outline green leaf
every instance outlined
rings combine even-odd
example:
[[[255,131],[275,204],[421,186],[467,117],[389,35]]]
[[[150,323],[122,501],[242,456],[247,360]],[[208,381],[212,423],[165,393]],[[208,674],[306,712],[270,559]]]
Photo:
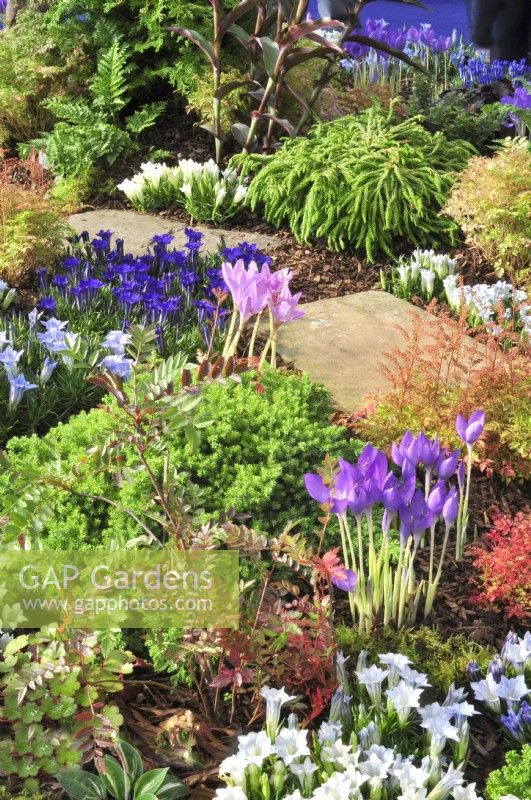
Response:
[[[171,774],[165,778],[164,782],[157,792],[157,796],[158,800],[177,800],[175,799],[186,796],[190,793],[188,787]]]
[[[121,739],[119,743],[127,764],[128,775],[130,779],[131,785],[134,785],[143,773],[143,764],[141,756],[137,749],[135,748],[129,743]]]
[[[105,786],[101,777],[84,771],[78,768],[71,768],[63,772],[55,777],[61,786],[73,800],[106,800],[107,796],[107,792]]]
[[[143,793],[143,794],[139,796],[136,800],[158,800],[157,795],[156,795],[152,793]]]
[[[3,651],[3,657],[5,658],[19,652],[26,647],[29,641],[28,635],[24,634],[20,635],[9,641]]]
[[[236,24],[232,24],[228,29],[227,32],[233,35],[242,45],[247,46],[248,43],[251,37],[242,27]]]
[[[216,61],[213,48],[210,42],[200,33],[194,30],[172,26],[167,29],[187,39],[188,39],[203,51],[209,60],[213,68],[216,69]]]
[[[130,800],[127,796],[125,776],[122,768],[116,759],[110,756],[104,756],[104,763],[106,771],[101,776],[107,789],[116,800]]]
[[[134,796],[135,800],[139,800],[142,795],[156,794],[157,790],[160,788],[164,781],[168,772],[168,767],[164,768],[151,770],[143,774],[136,783],[134,790]]]
[[[268,37],[257,37],[257,40],[261,47],[263,55],[264,64],[267,74],[271,77],[273,74],[280,55],[280,48],[278,44]]]

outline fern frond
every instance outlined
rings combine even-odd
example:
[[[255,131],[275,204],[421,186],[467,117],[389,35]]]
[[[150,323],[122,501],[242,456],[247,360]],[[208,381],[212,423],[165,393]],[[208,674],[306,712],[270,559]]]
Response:
[[[127,64],[127,50],[116,37],[111,46],[98,60],[97,69],[90,88],[93,99],[94,107],[100,110],[109,119],[114,118],[128,102],[127,89],[127,77],[131,69]]]

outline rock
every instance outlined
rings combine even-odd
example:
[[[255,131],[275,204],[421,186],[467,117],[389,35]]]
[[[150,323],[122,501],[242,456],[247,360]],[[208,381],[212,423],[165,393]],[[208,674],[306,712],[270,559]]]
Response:
[[[184,242],[184,224],[176,220],[125,210],[100,209],[71,215],[68,222],[77,233],[88,230],[92,237],[101,229],[110,229],[115,235],[124,239],[126,251],[136,255],[146,250],[154,234],[169,233],[175,234],[175,244],[178,249]],[[255,243],[266,252],[278,245],[279,241],[278,236],[237,230],[227,230],[220,228],[213,228],[204,224],[196,224],[194,228],[204,232],[206,251],[217,250],[222,235],[227,246],[234,246],[241,241]]]
[[[304,304],[305,317],[279,329],[278,352],[285,361],[294,363],[296,367],[309,374],[312,379],[327,385],[337,405],[347,411],[354,411],[364,407],[364,396],[389,389],[389,384],[379,370],[379,365],[385,362],[384,356],[393,348],[401,345],[401,335],[395,326],[399,324],[408,330],[412,328],[411,312],[429,318],[429,314],[408,302],[382,291],[367,291],[359,293]],[[471,354],[478,346],[470,339]]]

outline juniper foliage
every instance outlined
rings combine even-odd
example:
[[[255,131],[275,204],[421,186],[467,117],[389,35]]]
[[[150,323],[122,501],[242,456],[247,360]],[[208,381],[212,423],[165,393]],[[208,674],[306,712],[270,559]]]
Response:
[[[391,111],[387,116],[379,109],[373,108],[355,117],[350,116],[315,126],[308,137],[287,140],[278,152],[270,156],[253,154],[238,156],[232,161],[242,169],[243,175],[254,174],[247,196],[247,204],[253,210],[261,206],[265,218],[276,227],[287,224],[299,242],[306,243],[322,237],[332,250],[342,250],[349,246],[363,251],[371,262],[379,251],[391,254],[395,239],[406,239],[411,246],[429,246],[455,238],[457,228],[451,220],[439,213],[453,184],[454,172],[464,169],[475,148],[465,141],[449,141],[440,133],[431,134],[424,129],[416,117],[397,123]]]

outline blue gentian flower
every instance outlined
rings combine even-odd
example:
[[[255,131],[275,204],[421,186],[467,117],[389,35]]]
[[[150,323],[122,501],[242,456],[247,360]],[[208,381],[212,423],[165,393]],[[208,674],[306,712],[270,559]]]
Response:
[[[38,304],[41,310],[49,313],[53,313],[56,311],[57,305],[55,298],[51,296],[41,297]]]
[[[27,381],[22,373],[15,376],[8,372],[8,378],[10,387],[9,396],[9,405],[11,409],[16,408],[20,402],[24,394],[28,391],[37,387],[38,386]]]
[[[157,234],[159,235],[154,235],[151,241],[157,245],[161,245],[166,246],[172,243],[175,237],[170,234]]]
[[[133,360],[120,355],[111,355],[104,357],[100,363],[100,367],[116,375],[124,380],[128,380],[132,373]]]

